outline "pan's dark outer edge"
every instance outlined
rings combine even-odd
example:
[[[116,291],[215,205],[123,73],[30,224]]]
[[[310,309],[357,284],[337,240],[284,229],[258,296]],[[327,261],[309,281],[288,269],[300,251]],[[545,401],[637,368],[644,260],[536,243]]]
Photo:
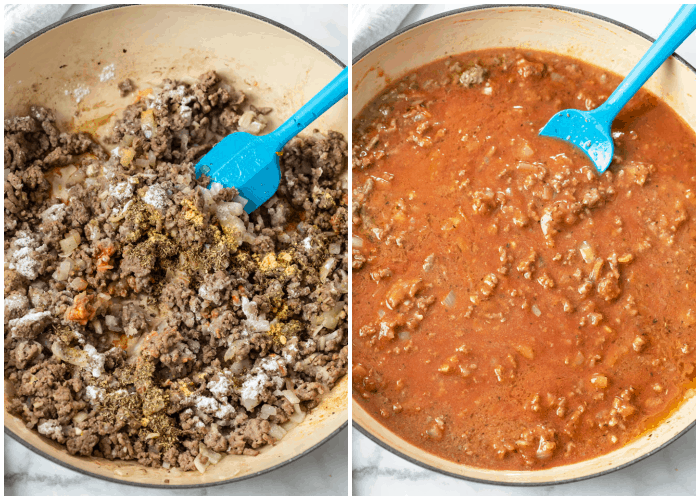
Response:
[[[581,477],[558,481],[531,483],[520,483],[485,480],[448,472],[431,466],[400,452],[373,435],[353,420],[353,428],[359,431],[373,442],[390,452],[414,464],[429,470],[460,479],[486,484],[504,486],[551,486],[576,482],[602,476],[623,469],[639,462],[665,448],[685,434],[697,424],[695,420],[675,436],[648,453],[626,463],[602,472]],[[595,13],[568,7],[544,4],[529,5],[525,4],[487,4],[447,11],[421,20],[411,24],[391,34],[377,42],[352,59],[352,65],[356,64],[372,51],[394,38],[421,25],[446,17],[465,12],[496,8],[500,9],[521,7],[542,8],[564,11],[590,17],[607,22],[625,29],[653,43],[655,39],[636,29],[625,24]],[[695,73],[697,69],[675,52],[672,56]]]
[[[270,468],[248,475],[221,481],[191,485],[148,484],[112,478],[89,472],[66,463],[45,453],[26,442],[6,427],[4,428],[5,434],[9,436],[27,448],[41,456],[59,465],[83,474],[100,479],[120,484],[138,487],[169,489],[173,490],[182,489],[205,488],[227,484],[257,477],[280,468],[308,454],[327,442],[349,425],[347,421],[314,446],[295,456]],[[222,5],[206,4],[201,6],[221,9],[241,14],[259,20],[288,32],[318,50],[342,68],[346,66],[335,56],[312,40],[292,29],[277,22],[260,15],[236,8]],[[77,19],[93,14],[114,9],[134,6],[136,4],[121,4],[97,8],[82,12],[52,24],[33,34],[15,45],[4,53],[4,57],[6,58],[21,47],[43,34],[57,27]]]

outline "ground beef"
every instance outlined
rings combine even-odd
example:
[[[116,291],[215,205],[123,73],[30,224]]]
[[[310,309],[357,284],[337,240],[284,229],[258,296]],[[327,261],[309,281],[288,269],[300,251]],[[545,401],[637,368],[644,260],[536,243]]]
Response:
[[[192,85],[169,80],[125,109],[106,139],[113,149],[108,154],[89,135],[61,132],[51,110],[31,106],[28,115],[5,120],[5,378],[12,390],[6,407],[43,435],[65,445],[68,453],[193,470],[202,446],[219,453],[255,455],[263,445],[274,443],[273,426],[289,424],[291,415],[313,409],[347,371],[347,143],[341,134],[318,132],[291,140],[281,154],[282,180],[277,194],[250,216],[244,212],[237,192],[194,177],[194,163],[223,136],[238,130],[259,133],[265,130],[270,109],[251,106],[246,96],[210,70]],[[64,167],[60,190],[52,189],[53,168]],[[117,86],[123,97],[134,91],[135,84],[128,79]],[[294,405],[283,393],[289,389],[302,401]]]
[[[121,97],[126,97],[127,95],[135,90],[135,87],[133,83],[130,79],[126,79],[118,84],[118,88],[120,92]]]

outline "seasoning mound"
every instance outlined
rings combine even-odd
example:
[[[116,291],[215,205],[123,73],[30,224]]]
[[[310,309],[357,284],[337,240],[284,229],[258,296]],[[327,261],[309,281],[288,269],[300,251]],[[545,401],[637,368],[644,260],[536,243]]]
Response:
[[[41,434],[66,446],[71,454],[137,461],[147,466],[204,471],[224,454],[257,454],[261,446],[278,441],[313,408],[347,371],[347,142],[336,132],[295,138],[282,150],[282,179],[277,194],[249,217],[236,190],[194,178],[194,163],[225,135],[237,131],[264,132],[270,108],[258,109],[214,72],[207,72],[193,85],[167,80],[125,110],[106,140],[115,147],[108,154],[88,134],[61,132],[52,111],[35,105],[26,116],[5,120],[5,377],[9,385],[8,410]],[[131,81],[118,84],[123,95],[136,89]]]

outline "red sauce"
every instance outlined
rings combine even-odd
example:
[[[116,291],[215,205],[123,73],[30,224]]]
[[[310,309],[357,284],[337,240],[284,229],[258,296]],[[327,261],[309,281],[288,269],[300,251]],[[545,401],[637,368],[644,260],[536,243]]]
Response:
[[[453,461],[491,469],[529,470],[568,464],[605,454],[631,441],[672,408],[695,381],[695,133],[666,105],[645,90],[638,93],[612,124],[616,144],[614,161],[607,173],[598,175],[584,154],[557,140],[536,135],[553,114],[565,108],[592,109],[602,104],[621,78],[570,58],[547,53],[494,50],[466,54],[429,64],[392,85],[365,108],[353,124],[353,396],[358,403],[396,434],[429,452]]]

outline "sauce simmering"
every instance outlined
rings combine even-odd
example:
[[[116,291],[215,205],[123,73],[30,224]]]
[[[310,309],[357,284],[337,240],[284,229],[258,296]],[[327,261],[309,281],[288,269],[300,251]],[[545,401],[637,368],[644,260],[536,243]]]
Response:
[[[670,108],[642,89],[614,121],[615,157],[609,171],[598,176],[585,154],[555,139],[536,135],[554,113],[566,108],[592,109],[600,105],[621,81],[619,77],[573,59],[553,54],[500,49],[465,54],[432,63],[394,83],[363,110],[353,125],[353,383],[355,400],[397,435],[432,453],[453,461],[491,469],[529,470],[573,463],[610,452],[633,439],[677,403],[695,379],[695,134]]]

